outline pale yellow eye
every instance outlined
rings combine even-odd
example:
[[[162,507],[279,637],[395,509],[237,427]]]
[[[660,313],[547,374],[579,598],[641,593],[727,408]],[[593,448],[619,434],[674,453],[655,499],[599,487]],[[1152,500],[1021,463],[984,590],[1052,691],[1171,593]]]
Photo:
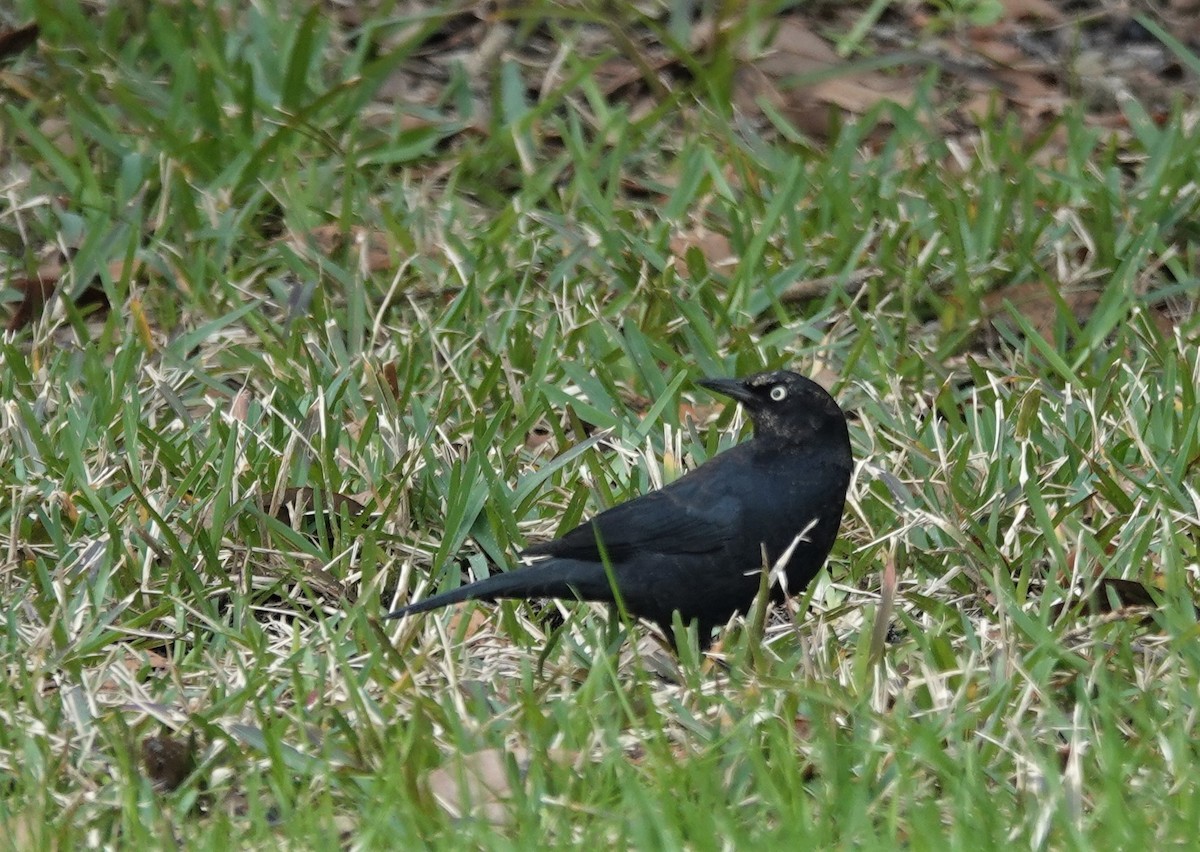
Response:
[[[783,400],[787,397],[787,389],[781,385],[777,385],[772,388],[770,392],[770,398],[777,403]]]

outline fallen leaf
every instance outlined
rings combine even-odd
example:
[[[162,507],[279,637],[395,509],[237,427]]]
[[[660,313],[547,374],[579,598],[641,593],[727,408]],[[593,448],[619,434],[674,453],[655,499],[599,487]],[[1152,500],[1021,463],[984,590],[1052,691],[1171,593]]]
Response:
[[[489,749],[467,755],[461,755],[450,764],[433,770],[427,778],[428,789],[439,805],[453,817],[460,818],[470,813],[480,816],[492,824],[500,826],[512,824],[512,816],[504,803],[513,796],[505,752],[499,749]]]
[[[196,767],[196,739],[194,731],[186,743],[168,736],[154,736],[145,738],[141,745],[141,755],[143,766],[154,787],[161,792],[169,792],[177,789]]]
[[[54,264],[40,267],[34,277],[12,280],[9,285],[21,295],[16,309],[7,324],[7,331],[20,330],[32,324],[42,314],[45,304],[53,294],[64,270],[61,265]]]
[[[790,285],[779,296],[780,303],[786,304],[809,301],[818,298],[822,298],[841,285],[849,296],[857,293],[870,279],[882,276],[882,270],[875,267],[868,267],[846,274],[833,275],[801,280]]]
[[[885,100],[906,107],[915,103],[915,89],[907,76],[889,76],[842,59],[827,42],[812,30],[807,21],[796,14],[779,20],[767,52],[749,63],[749,70],[742,70],[735,79],[735,102],[743,111],[756,110],[760,97],[806,134],[824,138],[830,129],[830,106],[859,116]]]
[[[284,489],[282,497],[274,511],[274,516],[286,525],[300,530],[308,534],[315,534],[317,529],[317,517],[315,511],[318,496],[312,487],[289,487]],[[328,528],[344,511],[348,518],[356,518],[366,513],[366,506],[353,498],[336,492],[329,492],[320,494],[325,526]]]
[[[55,293],[67,270],[62,263],[54,262],[40,266],[34,276],[13,281],[8,285],[20,293],[20,302],[7,324],[8,331],[22,330],[35,322],[43,315],[46,305]],[[93,282],[76,298],[75,303],[77,308],[94,307],[107,312],[110,308],[106,293],[98,282]],[[126,271],[124,260],[116,260],[108,265],[109,274],[115,281],[125,277]],[[142,264],[136,260],[130,274],[136,275],[142,270]]]
[[[316,227],[307,233],[307,239],[293,234],[292,241],[301,245],[310,243],[326,256],[330,256],[349,247],[365,272],[377,272],[393,269],[398,265],[394,250],[394,242],[385,231],[353,225],[349,230],[335,224]]]
[[[999,0],[1003,13],[1004,18],[1011,20],[1033,20],[1046,22],[1052,24],[1060,24],[1065,22],[1066,18],[1061,11],[1047,0]]]
[[[0,31],[0,60],[6,59],[23,51],[35,44],[40,32],[38,24],[33,23],[15,29]]]
[[[671,253],[676,260],[684,260],[690,250],[698,250],[710,270],[729,269],[736,265],[738,258],[728,238],[723,234],[700,227],[678,232],[671,237],[669,245]],[[685,261],[683,269],[688,268]]]
[[[1016,44],[993,29],[978,28],[969,34],[970,51],[974,60],[983,59],[989,66],[986,78],[982,81],[974,80],[971,87],[977,93],[973,108],[978,108],[979,96],[999,91],[1006,101],[1018,107],[1031,118],[1060,114],[1070,101],[1058,88],[1044,79],[1048,74],[1058,73],[1060,69],[1048,68],[1044,63],[1033,61]]]
[[[537,453],[542,451],[544,447],[551,443],[554,436],[552,430],[544,424],[538,424],[528,431],[525,442],[526,449]],[[549,449],[553,449],[552,443]]]
[[[461,818],[469,814],[481,817],[496,826],[512,825],[512,815],[509,803],[514,794],[514,782],[523,782],[531,763],[532,755],[527,749],[517,748],[511,751],[492,749],[452,757],[447,764],[430,772],[426,779],[426,787],[438,804],[454,818]],[[552,749],[540,754],[549,762],[559,765],[574,765],[581,759],[578,753]],[[510,759],[514,765],[518,777],[514,779],[510,770]]]
[[[40,811],[35,811],[32,807],[17,811],[9,810],[9,805],[4,816],[0,820],[0,830],[3,834],[6,847],[21,852],[28,850],[47,850],[51,852],[60,848],[55,828]]]
[[[1052,616],[1057,619],[1066,609],[1078,607],[1080,614],[1090,616],[1105,615],[1124,612],[1131,609],[1159,609],[1162,592],[1139,581],[1120,578],[1105,577],[1101,579],[1091,594],[1086,597],[1077,597],[1051,607]],[[1200,618],[1200,606],[1194,606],[1196,614]]]
[[[142,649],[135,653],[127,653],[123,661],[127,670],[132,673],[136,673],[147,667],[161,672],[171,668],[171,659],[152,649]]]
[[[1085,323],[1100,300],[1101,292],[1093,288],[1063,287],[1055,294],[1047,283],[1042,281],[1028,281],[1011,285],[985,294],[982,300],[983,316],[988,322],[993,334],[1009,319],[1005,305],[1008,303],[1025,318],[1036,332],[1048,340],[1052,340],[1060,309],[1060,300],[1072,313],[1076,321],[1081,325]]]

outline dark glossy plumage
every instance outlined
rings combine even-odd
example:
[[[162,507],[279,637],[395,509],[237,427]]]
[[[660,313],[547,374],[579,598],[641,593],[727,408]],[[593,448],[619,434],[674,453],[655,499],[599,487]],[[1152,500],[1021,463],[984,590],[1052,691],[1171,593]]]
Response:
[[[754,438],[724,452],[663,488],[608,509],[560,538],[531,546],[520,555],[533,564],[433,596],[389,614],[397,618],[468,600],[556,598],[612,602],[613,594],[596,539],[601,541],[628,612],[656,623],[670,636],[673,611],[679,611],[685,624],[695,619],[702,642],[707,643],[713,628],[724,624],[735,612],[747,610],[757,592],[764,555],[772,566],[803,532],[785,568],[786,588],[792,595],[804,589],[822,567],[837,535],[853,463],[845,417],[833,398],[817,384],[791,371],[773,371],[739,379],[707,379],[699,384],[743,403],[754,425]]]

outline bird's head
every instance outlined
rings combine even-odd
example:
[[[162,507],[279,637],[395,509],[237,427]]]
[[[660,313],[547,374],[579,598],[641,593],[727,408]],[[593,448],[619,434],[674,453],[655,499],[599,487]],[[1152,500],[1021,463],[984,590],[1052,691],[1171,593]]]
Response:
[[[822,435],[848,439],[845,415],[831,395],[818,384],[792,371],[779,370],[759,373],[739,379],[708,378],[698,381],[699,385],[740,402],[745,407],[754,427],[756,437],[792,443],[806,442]]]

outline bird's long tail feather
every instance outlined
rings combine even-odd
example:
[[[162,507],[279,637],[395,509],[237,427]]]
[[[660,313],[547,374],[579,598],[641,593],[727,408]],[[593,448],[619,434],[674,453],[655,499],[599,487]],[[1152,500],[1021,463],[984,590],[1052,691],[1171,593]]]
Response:
[[[398,618],[470,600],[492,601],[509,598],[520,599],[544,597],[604,601],[613,601],[612,591],[602,565],[595,563],[557,559],[548,559],[524,568],[496,574],[479,581],[413,603],[389,613],[386,618]]]

